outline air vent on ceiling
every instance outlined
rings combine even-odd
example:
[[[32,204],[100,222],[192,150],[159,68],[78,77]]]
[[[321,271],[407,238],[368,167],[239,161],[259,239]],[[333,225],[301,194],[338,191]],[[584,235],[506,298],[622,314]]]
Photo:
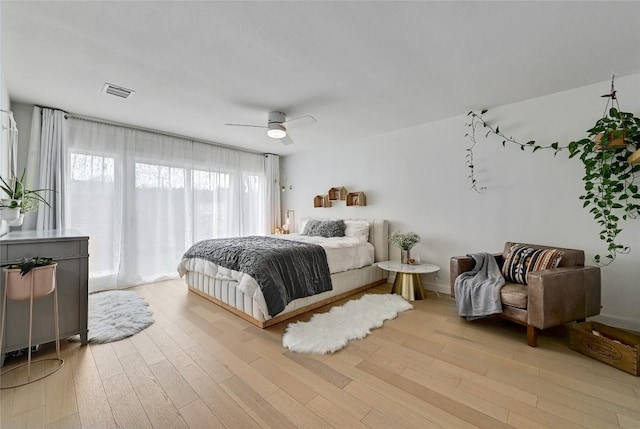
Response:
[[[103,93],[113,95],[122,98],[127,98],[133,95],[136,91],[129,89],[108,83],[105,83],[102,91]]]

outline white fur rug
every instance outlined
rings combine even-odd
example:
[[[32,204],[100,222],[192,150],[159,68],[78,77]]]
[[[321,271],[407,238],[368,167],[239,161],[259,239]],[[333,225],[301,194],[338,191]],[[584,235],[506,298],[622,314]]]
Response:
[[[151,312],[145,299],[135,291],[119,290],[115,290],[90,294],[88,298],[88,341],[96,343],[106,343],[121,340],[143,330],[154,323]]]
[[[293,352],[321,354],[332,353],[346,346],[350,339],[361,339],[370,334],[372,329],[381,327],[386,320],[395,318],[399,313],[413,308],[413,306],[399,295],[389,294],[368,294],[356,300],[352,300],[341,306],[334,307],[328,312],[314,315],[308,322],[296,322],[289,325],[283,336],[283,345]]]

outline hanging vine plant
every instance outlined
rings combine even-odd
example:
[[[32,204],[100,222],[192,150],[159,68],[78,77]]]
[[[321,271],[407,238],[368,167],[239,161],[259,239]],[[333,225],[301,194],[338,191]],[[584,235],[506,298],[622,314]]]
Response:
[[[539,144],[534,140],[523,143],[503,133],[498,125],[494,126],[486,122],[483,116],[488,110],[483,110],[479,113],[472,111],[467,114],[469,121],[465,124],[470,130],[466,135],[470,142],[466,156],[466,162],[470,172],[471,189],[484,194],[486,187],[480,186],[476,178],[473,152],[479,135],[483,134],[485,138],[492,136],[501,139],[502,145],[511,144],[519,147],[523,151],[553,150],[554,155],[567,150],[569,158],[578,157],[583,163],[585,175],[582,179],[584,183],[584,193],[578,198],[583,201],[583,208],[589,209],[595,221],[601,226],[600,237],[607,245],[607,251],[603,258],[600,254],[594,256],[595,263],[602,266],[607,265],[614,261],[617,255],[629,253],[630,247],[618,243],[617,238],[622,230],[619,226],[619,221],[637,217],[640,212],[640,195],[638,186],[634,182],[640,170],[640,120],[631,113],[620,111],[612,78],[610,93],[603,96],[608,98],[604,116],[588,131],[587,137],[562,146],[557,142],[546,145]]]

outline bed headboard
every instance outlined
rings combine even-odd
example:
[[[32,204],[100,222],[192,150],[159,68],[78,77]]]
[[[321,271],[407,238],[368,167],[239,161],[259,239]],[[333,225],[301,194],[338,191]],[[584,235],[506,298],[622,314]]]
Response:
[[[375,261],[377,262],[389,260],[389,245],[388,241],[389,233],[389,224],[387,220],[377,219],[367,219],[370,225],[369,230],[369,239],[368,241],[372,243],[375,249]]]
[[[369,237],[368,241],[374,246],[375,252],[375,261],[377,262],[389,260],[389,245],[388,241],[389,231],[389,221],[382,219],[369,219],[345,218],[345,220],[363,220],[369,222]],[[302,226],[307,220],[314,219],[323,219],[327,220],[330,218],[318,218],[315,217],[311,218],[303,218],[301,224]]]

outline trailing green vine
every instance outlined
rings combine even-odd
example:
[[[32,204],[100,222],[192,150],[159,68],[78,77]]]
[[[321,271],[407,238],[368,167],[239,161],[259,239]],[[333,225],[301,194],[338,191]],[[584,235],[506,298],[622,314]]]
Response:
[[[477,122],[478,124],[478,118],[487,128],[487,124],[482,119],[482,115],[488,111],[484,110],[478,115],[473,112],[469,112],[468,116],[471,115],[471,122],[464,124],[471,128],[471,132],[464,135],[469,138],[472,144],[466,149],[466,162],[467,166],[470,170],[470,174],[468,177],[471,182],[471,188],[482,195],[488,189],[484,186],[479,187],[475,175],[475,169],[473,151],[477,143],[476,138],[476,133],[478,129]]]
[[[559,152],[568,149],[568,146],[559,146],[559,143],[555,142],[546,146],[537,144],[536,141],[532,140],[526,143],[522,143],[510,136],[508,136],[501,132],[499,126],[494,127],[484,120],[483,115],[489,111],[485,109],[478,113],[471,111],[466,115],[470,119],[465,125],[471,130],[464,135],[472,142],[466,150],[466,164],[470,171],[469,178],[471,182],[471,188],[482,195],[487,190],[486,186],[479,186],[476,178],[473,151],[477,143],[477,135],[483,131],[485,139],[490,135],[498,137],[502,142],[502,146],[505,147],[507,143],[513,144],[520,147],[522,151],[530,150],[534,153],[541,149],[554,149],[554,156]]]
[[[601,228],[599,236],[607,245],[607,251],[603,258],[600,254],[594,256],[595,263],[602,266],[607,265],[614,261],[617,255],[629,253],[630,248],[617,242],[618,236],[622,230],[619,226],[619,221],[637,217],[640,212],[640,195],[638,186],[634,183],[640,170],[640,164],[630,164],[627,157],[640,148],[640,120],[631,113],[619,111],[619,108],[612,107],[587,132],[589,137],[570,142],[567,146],[560,146],[558,142],[542,145],[533,140],[523,143],[503,133],[498,125],[494,126],[488,123],[483,116],[488,110],[483,110],[479,113],[472,111],[466,116],[470,119],[465,125],[471,129],[466,135],[470,142],[466,155],[466,163],[470,171],[471,188],[478,193],[484,193],[487,187],[478,185],[473,158],[473,151],[477,143],[478,135],[483,134],[485,138],[492,136],[499,138],[505,147],[507,143],[519,146],[522,151],[531,150],[532,154],[541,149],[554,150],[554,155],[566,150],[571,158],[578,157],[583,163],[585,174],[583,178],[585,192],[579,198],[583,203],[583,208],[587,208]],[[624,144],[616,151],[611,150],[617,138],[624,138]],[[612,82],[612,90],[608,97],[615,102],[616,97]]]

